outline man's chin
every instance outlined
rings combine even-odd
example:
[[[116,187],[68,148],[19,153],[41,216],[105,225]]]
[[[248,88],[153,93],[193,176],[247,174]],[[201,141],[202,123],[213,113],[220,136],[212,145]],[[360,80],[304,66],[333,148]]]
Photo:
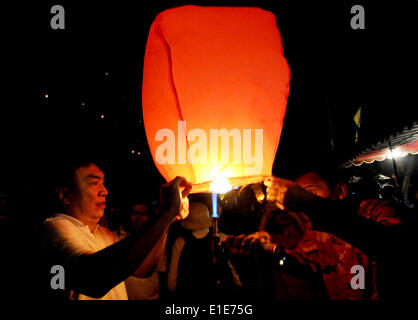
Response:
[[[96,219],[100,219],[99,220],[104,216],[104,209],[102,210],[97,210],[94,215],[95,220]]]

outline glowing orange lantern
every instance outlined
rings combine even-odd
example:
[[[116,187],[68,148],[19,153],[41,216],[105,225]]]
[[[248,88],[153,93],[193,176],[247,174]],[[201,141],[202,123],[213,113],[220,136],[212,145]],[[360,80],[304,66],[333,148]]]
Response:
[[[264,177],[270,175],[281,132],[289,90],[290,70],[284,57],[281,39],[274,14],[258,8],[242,7],[211,7],[183,6],[164,11],[158,14],[151,27],[147,44],[144,63],[142,97],[144,122],[149,146],[156,166],[167,181],[178,175],[184,176],[194,184],[193,192],[209,192],[209,185],[216,177],[223,176],[233,186],[261,181]]]

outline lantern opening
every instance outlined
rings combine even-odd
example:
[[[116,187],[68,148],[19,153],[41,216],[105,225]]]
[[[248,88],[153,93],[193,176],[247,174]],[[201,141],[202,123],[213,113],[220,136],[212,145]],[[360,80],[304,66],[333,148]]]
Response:
[[[230,183],[224,174],[220,173],[213,179],[213,180],[210,184],[209,189],[211,192],[220,193],[225,193],[231,190],[232,188],[231,184]]]

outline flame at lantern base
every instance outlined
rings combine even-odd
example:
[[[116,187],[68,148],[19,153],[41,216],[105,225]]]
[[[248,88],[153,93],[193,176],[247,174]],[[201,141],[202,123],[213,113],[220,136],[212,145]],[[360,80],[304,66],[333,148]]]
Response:
[[[231,184],[230,183],[224,174],[220,173],[221,174],[216,175],[215,179],[211,182],[209,187],[209,191],[216,193],[225,193],[231,190],[232,188]]]
[[[245,185],[254,183],[258,183],[263,181],[270,176],[262,175],[257,175],[257,176],[235,177],[227,178],[228,181],[231,186],[231,189],[234,188]],[[202,183],[194,184],[193,185],[192,193],[204,193],[211,192],[211,185],[213,181],[207,181]]]

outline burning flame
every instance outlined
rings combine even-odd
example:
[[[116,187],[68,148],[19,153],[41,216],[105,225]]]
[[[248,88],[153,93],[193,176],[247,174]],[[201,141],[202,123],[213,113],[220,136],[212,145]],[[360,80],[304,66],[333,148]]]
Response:
[[[233,188],[232,187],[227,178],[225,172],[220,172],[220,169],[217,165],[212,171],[211,177],[212,176],[216,177],[212,180],[212,181],[209,186],[209,189],[212,193],[212,207],[213,211],[212,218],[217,219],[219,218],[218,211],[217,213],[218,199],[218,194],[223,194],[231,190]]]
[[[217,210],[217,195],[218,193],[222,194],[227,192],[231,190],[233,188],[232,187],[225,175],[226,174],[220,173],[218,173],[213,180],[209,187],[209,189],[212,193],[212,203],[213,213],[212,218],[216,218],[215,219],[219,218],[219,216]]]
[[[220,173],[216,175],[209,187],[209,189],[211,192],[220,193],[220,194],[225,193],[231,190],[233,188],[232,187],[225,175],[221,173]]]

